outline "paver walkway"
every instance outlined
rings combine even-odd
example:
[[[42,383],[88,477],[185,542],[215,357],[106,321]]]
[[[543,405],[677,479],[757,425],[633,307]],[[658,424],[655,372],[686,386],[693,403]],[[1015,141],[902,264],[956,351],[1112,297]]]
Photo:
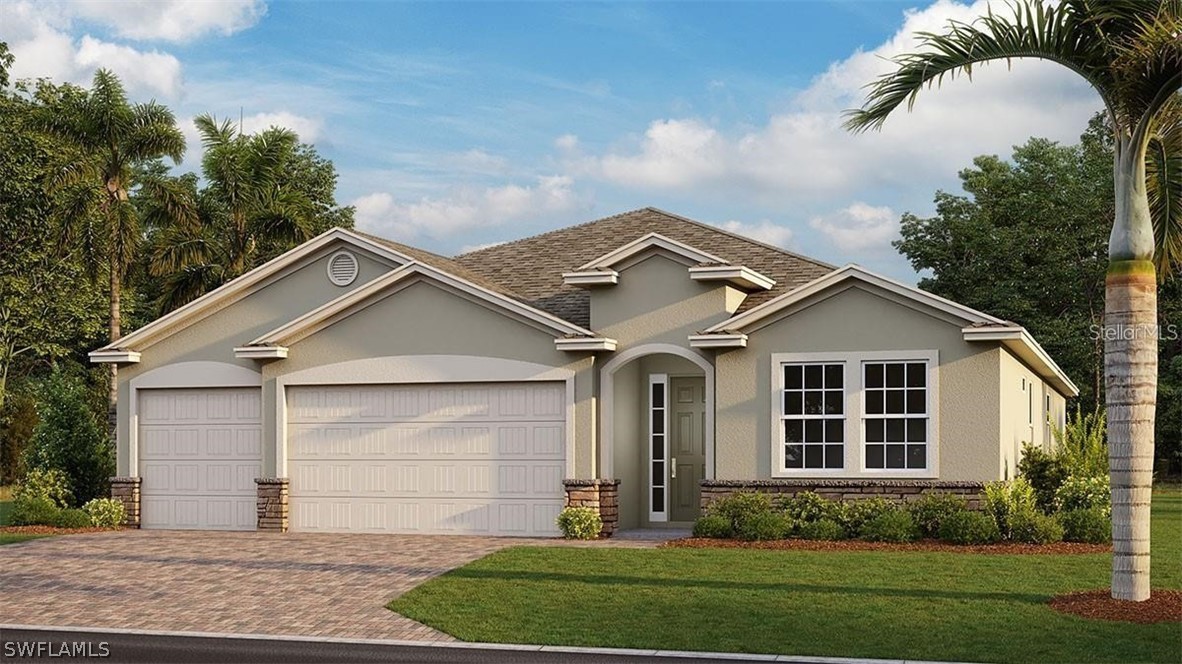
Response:
[[[523,544],[562,544],[556,541],[482,537],[290,533],[286,534],[125,530],[117,532],[54,537],[0,547],[0,623],[165,630],[440,641],[452,637],[383,608],[391,599],[438,575],[507,546]],[[589,545],[639,546],[640,542],[609,541]]]

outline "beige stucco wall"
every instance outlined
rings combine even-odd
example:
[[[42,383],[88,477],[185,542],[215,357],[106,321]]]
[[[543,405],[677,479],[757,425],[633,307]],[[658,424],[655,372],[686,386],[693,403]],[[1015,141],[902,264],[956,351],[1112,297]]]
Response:
[[[575,375],[575,406],[574,425],[576,478],[594,478],[594,430],[595,414],[594,359],[589,353],[569,353],[556,350],[554,344],[555,334],[510,317],[431,281],[421,280],[290,346],[288,359],[269,362],[263,367],[263,440],[270,441],[276,437],[276,379],[287,374],[314,367],[379,357],[427,355],[466,355],[508,359],[567,369]],[[264,469],[275,469],[274,451],[270,451],[264,459]]]
[[[647,400],[646,388],[643,384],[639,360],[626,364],[614,373],[613,411],[613,453],[614,479],[619,479],[619,528],[638,528],[642,521],[645,482],[643,472],[645,431],[643,414],[646,410]]]
[[[326,273],[327,261],[344,243],[337,242],[323,249],[311,262],[234,303],[198,321],[177,329],[174,333],[143,349],[140,363],[121,366],[119,372],[119,401],[117,431],[117,471],[121,476],[138,474],[129,467],[127,447],[129,426],[130,381],[152,370],[181,362],[208,361],[232,364],[258,371],[259,367],[256,361],[235,358],[233,348],[245,344],[277,327],[353,290],[390,270],[392,266],[385,260],[347,246],[358,257],[359,277],[347,287],[339,287],[330,282]]]
[[[1053,434],[1048,423],[1047,398],[1050,398],[1050,419],[1054,426],[1061,426],[1066,409],[1066,401],[1064,397],[1020,360],[1007,350],[1002,349],[999,360],[1000,366],[999,397],[1001,402],[1000,419],[1000,478],[1011,478],[1015,476],[1023,444],[1029,442],[1039,447],[1050,448],[1053,443]]]
[[[715,471],[717,479],[764,479],[772,477],[771,460],[772,428],[773,398],[770,394],[773,353],[932,350],[938,351],[938,430],[933,437],[940,441],[938,478],[942,480],[980,481],[997,479],[1000,406],[998,388],[1001,350],[994,344],[964,342],[961,330],[963,322],[946,320],[902,304],[893,296],[872,286],[857,285],[750,332],[747,348],[718,353],[715,360],[717,387],[717,447]],[[860,473],[855,467],[839,477],[875,478],[873,473]]]

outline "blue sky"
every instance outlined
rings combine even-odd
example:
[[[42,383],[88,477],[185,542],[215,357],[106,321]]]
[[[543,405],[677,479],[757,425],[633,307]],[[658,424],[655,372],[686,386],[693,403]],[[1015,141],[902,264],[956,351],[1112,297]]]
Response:
[[[121,74],[136,99],[156,98],[172,107],[190,137],[192,116],[204,112],[244,119],[248,130],[275,124],[289,125],[335,162],[341,177],[337,199],[357,206],[359,228],[449,254],[651,204],[837,263],[855,262],[909,281],[915,275],[890,246],[902,212],[930,214],[935,190],[957,188],[956,172],[980,153],[1004,154],[1031,134],[1073,142],[1100,103],[1092,91],[1052,64],[1020,63],[1010,72],[1000,65],[921,97],[914,114],[892,118],[882,133],[853,136],[840,129],[841,110],[861,103],[860,87],[890,66],[883,58],[908,49],[914,30],[938,30],[950,18],[968,20],[983,13],[987,3],[926,2],[586,3],[200,2],[19,2],[0,3],[0,35],[17,56],[16,74],[86,82],[100,63]],[[193,138],[183,169],[198,163],[201,148]]]

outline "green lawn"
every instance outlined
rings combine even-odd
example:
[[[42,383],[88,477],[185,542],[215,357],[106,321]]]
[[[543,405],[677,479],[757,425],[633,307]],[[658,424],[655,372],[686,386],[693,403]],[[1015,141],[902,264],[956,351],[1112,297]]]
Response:
[[[465,640],[633,648],[779,653],[799,655],[1002,662],[1182,662],[1182,627],[1176,624],[1143,625],[1094,621],[1057,614],[1045,605],[1047,599],[1062,592],[1107,587],[1111,555],[1016,556],[931,553],[834,552],[674,549],[635,549],[519,547],[498,552],[425,584],[390,603],[391,609]],[[1154,587],[1182,588],[1182,491],[1154,493]]]

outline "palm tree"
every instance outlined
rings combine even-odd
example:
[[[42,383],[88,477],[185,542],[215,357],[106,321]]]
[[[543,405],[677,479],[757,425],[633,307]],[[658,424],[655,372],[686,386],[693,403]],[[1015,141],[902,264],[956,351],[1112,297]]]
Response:
[[[1142,601],[1150,597],[1150,547],[1149,532],[1157,372],[1155,238],[1146,185],[1146,160],[1155,118],[1182,85],[1182,1],[1152,3],[1135,0],[1070,0],[1051,5],[1029,0],[1013,6],[1013,16],[987,15],[970,24],[952,21],[944,34],[920,33],[920,49],[893,59],[897,68],[871,84],[864,107],[848,112],[847,127],[854,131],[881,128],[887,117],[905,102],[910,109],[920,90],[959,74],[971,75],[973,66],[990,61],[1032,57],[1058,63],[1080,75],[1099,93],[1114,132],[1115,221],[1110,235],[1105,324],[1110,333],[1105,335],[1105,364],[1114,542],[1111,595],[1116,599]]]
[[[1155,259],[1160,279],[1175,277],[1182,269],[1182,94],[1175,94],[1154,118],[1149,137],[1146,166],[1147,174],[1147,194],[1154,228],[1156,252]]]
[[[289,247],[311,238],[314,206],[306,192],[286,182],[287,172],[300,146],[297,134],[289,130],[275,127],[246,136],[229,120],[219,123],[209,114],[194,119],[205,149],[201,168],[208,185],[198,192],[196,178],[179,178],[148,193],[146,217],[154,229],[148,272],[163,280],[159,303],[164,311],[174,309],[256,266],[265,257],[264,250],[275,245]]]
[[[48,187],[61,196],[62,203],[55,212],[61,248],[80,249],[93,277],[106,268],[109,288],[109,340],[115,342],[121,335],[121,289],[128,269],[138,256],[142,237],[137,213],[129,198],[129,190],[135,185],[134,168],[145,162],[166,157],[179,164],[185,149],[185,140],[170,109],[153,102],[130,104],[120,80],[108,70],[98,69],[89,92],[67,87],[41,109],[40,124],[45,131],[63,140],[71,149],[70,157],[55,170]],[[112,417],[117,399],[117,366],[110,364],[109,406]]]

